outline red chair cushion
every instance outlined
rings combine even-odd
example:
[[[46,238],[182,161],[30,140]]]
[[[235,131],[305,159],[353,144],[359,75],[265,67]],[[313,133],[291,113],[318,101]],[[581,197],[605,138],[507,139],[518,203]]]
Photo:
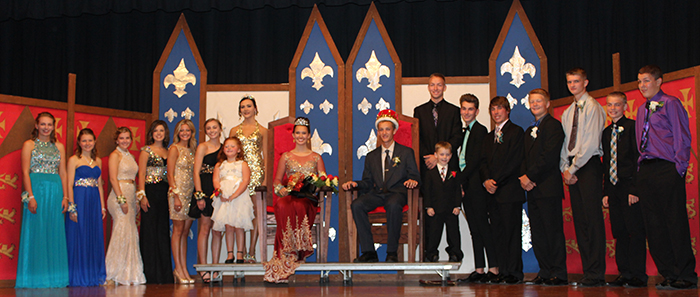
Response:
[[[368,213],[370,214],[379,213],[386,213],[385,207],[381,206],[372,211]],[[405,205],[402,210],[403,212],[407,212],[408,210],[408,205]]]

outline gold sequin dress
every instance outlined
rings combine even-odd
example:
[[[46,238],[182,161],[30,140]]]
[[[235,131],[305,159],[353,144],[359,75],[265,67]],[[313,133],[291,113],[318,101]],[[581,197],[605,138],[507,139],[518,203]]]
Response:
[[[275,216],[277,224],[273,257],[269,262],[263,263],[265,270],[264,280],[268,282],[285,283],[290,275],[294,274],[295,269],[309,256],[314,253],[311,226],[314,222],[317,211],[316,205],[310,199],[288,195],[277,200],[274,206]],[[286,163],[286,175],[290,176],[296,173],[307,175],[312,173],[318,174],[317,165],[321,157],[315,153],[304,156],[298,156],[286,151],[281,157]]]
[[[244,154],[244,159],[248,165],[251,173],[248,188],[251,196],[255,196],[255,188],[261,185],[264,175],[262,147],[263,143],[263,137],[260,132],[259,125],[256,121],[255,127],[256,126],[255,130],[250,136],[246,137],[243,133],[242,126],[239,126],[235,136],[241,141]]]
[[[194,163],[194,154],[190,149],[177,145],[175,145],[178,150],[179,156],[176,163],[173,175],[175,182],[177,188],[170,192],[168,196],[170,219],[173,220],[186,220],[191,218],[188,215],[189,209],[194,187],[193,175]],[[174,200],[176,196],[179,196],[182,207],[179,212],[175,210]],[[176,195],[174,193],[179,191],[180,195]]]

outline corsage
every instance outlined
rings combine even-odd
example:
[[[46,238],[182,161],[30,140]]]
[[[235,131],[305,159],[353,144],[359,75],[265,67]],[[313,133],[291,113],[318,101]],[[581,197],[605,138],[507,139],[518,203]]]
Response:
[[[278,184],[274,186],[274,192],[277,196],[281,197],[284,196],[280,194],[280,190],[286,187],[281,184]]]
[[[136,192],[136,197],[138,202],[140,203],[142,199],[146,197],[145,192],[144,190],[138,190],[140,191]]]
[[[213,193],[210,197],[212,200],[215,197],[219,196],[221,193],[222,192],[220,188],[216,188],[218,189],[215,189]]]
[[[67,212],[71,214],[75,214],[77,217],[77,206],[74,202],[70,202],[68,207]]]
[[[193,196],[194,196],[195,200],[199,201],[200,200],[201,200],[206,197],[205,193],[201,191],[196,191]]]
[[[125,196],[121,195],[116,197],[116,202],[120,205],[127,203],[127,200]]]
[[[23,191],[21,195],[21,202],[26,204],[28,203],[30,199],[34,199],[34,196],[32,195],[30,196],[27,191]]]

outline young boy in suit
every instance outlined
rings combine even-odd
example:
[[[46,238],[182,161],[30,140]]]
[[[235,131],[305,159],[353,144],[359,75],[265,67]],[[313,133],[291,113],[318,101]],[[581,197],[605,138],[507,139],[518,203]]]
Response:
[[[452,154],[452,147],[450,143],[442,141],[436,144],[434,154],[437,160],[437,166],[427,172],[426,171],[424,183],[425,191],[424,201],[428,217],[430,229],[429,232],[431,234],[427,247],[426,261],[435,262],[439,261],[438,248],[442,237],[443,225],[446,226],[446,231],[448,247],[445,249],[449,256],[449,262],[461,262],[463,255],[461,248],[461,241],[459,227],[459,217],[461,200],[460,179],[457,178],[458,168],[449,165]]]

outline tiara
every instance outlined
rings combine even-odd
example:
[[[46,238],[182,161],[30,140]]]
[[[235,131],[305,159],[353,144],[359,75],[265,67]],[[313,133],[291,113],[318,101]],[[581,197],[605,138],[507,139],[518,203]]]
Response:
[[[248,94],[245,95],[245,96],[240,99],[242,100],[247,99],[251,100],[255,100],[255,99],[252,95]]]
[[[300,125],[309,127],[309,121],[307,119],[303,118],[297,118],[294,123],[295,126]]]

